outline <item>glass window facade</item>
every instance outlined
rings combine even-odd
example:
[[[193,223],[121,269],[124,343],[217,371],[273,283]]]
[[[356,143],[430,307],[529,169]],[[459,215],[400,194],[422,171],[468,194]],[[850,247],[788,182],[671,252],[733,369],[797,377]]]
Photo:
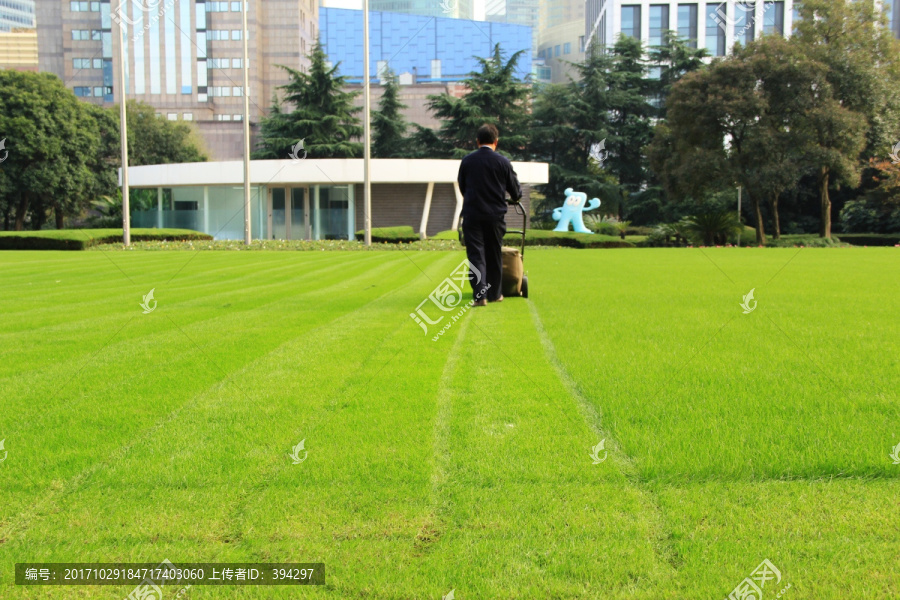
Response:
[[[192,36],[190,36],[192,31],[191,22],[191,3],[186,0],[180,0],[180,5],[179,28],[188,35],[183,35],[179,37],[181,51],[180,53],[181,75],[181,93],[184,95],[191,95],[193,91],[193,78],[192,74],[193,50]]]
[[[166,69],[166,94],[173,95],[177,93],[177,84],[176,75],[177,71],[176,52],[176,21],[175,7],[173,4],[163,5],[164,14],[160,15],[160,19],[164,22]]]
[[[679,37],[686,39],[690,47],[694,48],[698,48],[697,16],[698,7],[697,4],[680,4],[678,7],[678,31]]]
[[[739,42],[743,45],[750,43],[755,37],[755,3],[748,3],[740,2],[735,4],[735,11],[734,22],[735,26],[734,33],[734,38],[735,44]]]
[[[641,7],[638,5],[626,5],[621,7],[621,34],[640,39],[641,25]]]
[[[663,43],[664,33],[670,29],[669,18],[669,5],[651,5],[649,8],[649,38],[648,43],[652,46],[661,46]]]
[[[161,60],[160,29],[159,20],[150,18],[151,21],[148,33],[149,48],[150,82],[150,94],[157,95],[162,93],[162,80],[160,64]]]
[[[763,30],[765,34],[773,34],[784,35],[784,2],[780,1],[770,2],[764,4],[764,15],[763,20],[764,26]]]
[[[706,23],[706,48],[711,56],[724,56],[726,49],[727,6],[724,2],[718,5],[706,5],[710,10],[707,16]]]

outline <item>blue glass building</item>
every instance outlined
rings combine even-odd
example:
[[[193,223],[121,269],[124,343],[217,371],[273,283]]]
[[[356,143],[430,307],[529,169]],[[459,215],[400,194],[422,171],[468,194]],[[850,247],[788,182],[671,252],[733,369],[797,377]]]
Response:
[[[380,66],[385,64],[397,74],[412,73],[417,83],[461,81],[470,72],[481,68],[474,56],[489,57],[495,44],[499,44],[507,58],[519,50],[527,50],[519,59],[516,76],[523,79],[532,72],[532,28],[519,25],[460,19],[420,16],[400,13],[371,11],[370,16],[370,72],[375,82]],[[361,83],[363,76],[363,11],[331,8],[319,8],[319,25],[321,40],[329,60],[334,64],[340,63],[339,73],[347,77],[350,83]]]

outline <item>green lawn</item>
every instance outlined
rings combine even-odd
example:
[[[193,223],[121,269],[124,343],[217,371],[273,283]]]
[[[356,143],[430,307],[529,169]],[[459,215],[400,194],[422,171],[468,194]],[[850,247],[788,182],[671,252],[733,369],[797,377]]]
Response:
[[[815,249],[633,249],[589,250],[529,248],[526,257],[531,296],[470,310],[435,342],[408,316],[463,259],[464,252],[8,252],[0,254],[0,437],[9,456],[0,464],[0,598],[124,598],[134,587],[16,587],[12,583],[15,562],[325,562],[327,585],[319,587],[192,587],[182,598],[438,599],[454,588],[455,598],[721,599],[768,558],[783,576],[765,587],[764,598],[808,599],[900,598],[900,468],[888,455],[900,442],[900,248]],[[303,439],[309,458],[295,466],[288,452]],[[740,303],[753,287],[757,309],[744,315]],[[158,305],[147,315],[139,304],[152,288]],[[602,439],[606,446],[597,465],[588,454]]]

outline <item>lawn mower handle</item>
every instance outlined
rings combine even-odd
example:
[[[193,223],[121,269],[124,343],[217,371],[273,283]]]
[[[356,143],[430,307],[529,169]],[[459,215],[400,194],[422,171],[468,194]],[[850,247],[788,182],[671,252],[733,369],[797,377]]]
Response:
[[[515,211],[523,217],[523,221],[522,230],[508,230],[507,233],[517,234],[521,234],[522,238],[521,249],[521,254],[523,258],[524,256],[525,245],[527,226],[527,215],[525,210],[519,201],[514,202],[510,201],[508,202],[514,206],[515,206]]]

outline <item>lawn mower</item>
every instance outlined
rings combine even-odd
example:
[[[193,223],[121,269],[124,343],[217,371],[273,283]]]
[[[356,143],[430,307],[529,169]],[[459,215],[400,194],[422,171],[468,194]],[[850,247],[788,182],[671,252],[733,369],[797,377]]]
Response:
[[[524,271],[524,255],[527,225],[527,215],[523,206],[518,202],[510,202],[515,208],[515,212],[523,217],[522,230],[507,230],[507,234],[521,235],[521,249],[506,246],[502,247],[502,275],[501,292],[504,297],[519,297],[528,298],[528,278]],[[465,248],[465,242],[461,219],[458,231],[459,241]]]

